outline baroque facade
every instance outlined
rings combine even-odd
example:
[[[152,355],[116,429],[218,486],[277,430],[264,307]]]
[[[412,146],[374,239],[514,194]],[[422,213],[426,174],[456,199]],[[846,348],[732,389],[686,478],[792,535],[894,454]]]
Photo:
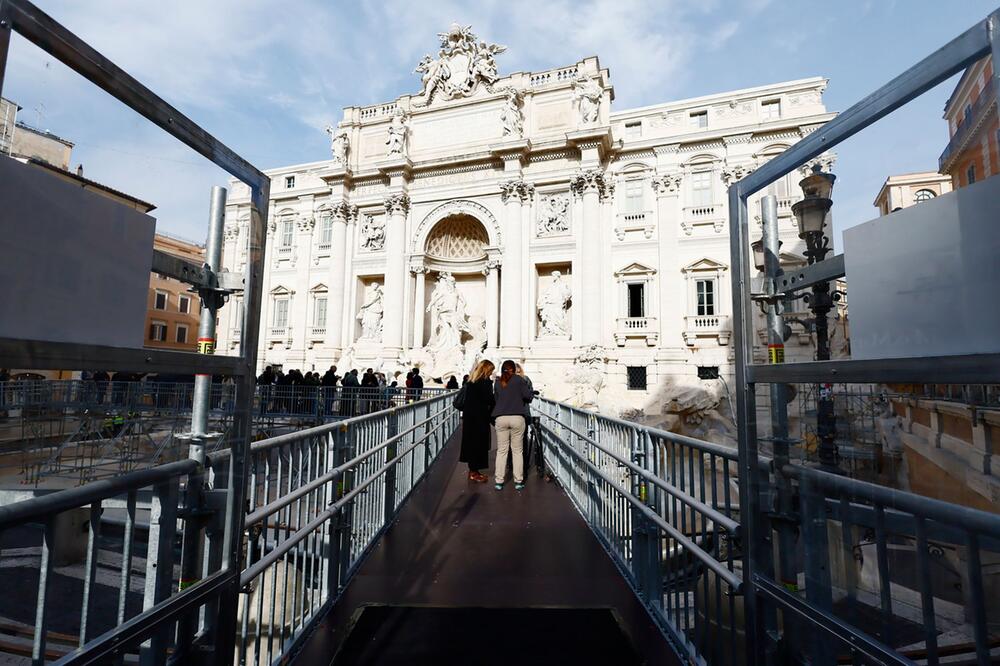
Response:
[[[260,363],[312,369],[380,366],[390,374],[416,364],[433,378],[466,374],[476,358],[517,359],[548,396],[615,409],[649,409],[678,399],[678,387],[698,384],[698,367],[715,366],[726,377],[732,362],[727,187],[830,119],[821,98],[827,81],[817,77],[626,110],[613,110],[614,92],[609,73],[594,56],[555,70],[498,76],[495,59],[505,48],[481,41],[466,27],[454,25],[440,36],[438,57],[427,56],[418,64],[422,92],[371,106],[346,108],[337,127],[328,127],[331,158],[273,170],[266,253]],[[245,185],[233,183],[227,205],[226,268],[244,270],[250,202]],[[802,247],[791,212],[798,181],[790,175],[769,188],[779,199],[784,256],[801,259]],[[219,344],[223,352],[238,346],[243,313],[238,300],[221,314]]]

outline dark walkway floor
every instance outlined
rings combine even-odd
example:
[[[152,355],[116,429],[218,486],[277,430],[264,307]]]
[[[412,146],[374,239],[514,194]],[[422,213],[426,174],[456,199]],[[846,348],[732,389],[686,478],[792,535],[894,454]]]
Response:
[[[490,656],[502,642],[518,644],[527,617],[546,622],[552,633],[547,647],[521,641],[524,652],[501,650],[519,656],[518,663],[567,663],[561,649],[573,642],[610,644],[623,637],[611,621],[601,624],[610,612],[636,651],[611,661],[598,652],[573,664],[673,664],[679,662],[582,518],[560,488],[531,475],[525,490],[517,493],[510,482],[499,493],[490,485],[467,482],[467,469],[458,460],[458,438],[448,445],[430,473],[405,504],[398,519],[372,551],[341,598],[298,655],[298,664],[329,664],[356,621],[359,632],[336,663],[382,663],[351,656],[379,654],[370,650],[378,613],[363,617],[363,609],[372,606],[425,607],[464,610],[472,616],[478,612],[471,609],[603,609],[603,613],[590,614],[579,621],[548,621],[526,610],[515,622],[513,615],[486,613],[473,639],[480,648],[460,660],[467,664],[494,663]],[[467,637],[469,622],[455,622],[449,613],[416,613],[403,608],[385,615],[414,643],[410,663],[450,663],[445,651],[435,649],[447,635]],[[594,637],[596,626],[604,626],[605,635]],[[390,658],[389,644],[384,656]]]

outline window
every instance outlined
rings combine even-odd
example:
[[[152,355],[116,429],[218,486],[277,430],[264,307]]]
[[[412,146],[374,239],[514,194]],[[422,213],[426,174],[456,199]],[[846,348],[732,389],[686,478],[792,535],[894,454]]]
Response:
[[[288,311],[288,307],[289,303],[287,298],[279,298],[274,300],[273,328],[280,329],[284,329],[287,327]]]
[[[627,382],[628,390],[644,391],[647,390],[647,368],[644,366],[627,366]]]
[[[318,328],[323,328],[326,326],[327,308],[327,296],[317,296],[314,301],[313,318],[313,327]]]
[[[180,344],[186,344],[187,342],[188,326],[179,324],[176,329],[175,341]]]
[[[696,315],[701,316],[708,316],[716,314],[715,303],[715,292],[716,284],[714,279],[700,279],[696,281],[697,309]]]
[[[707,206],[713,204],[712,175],[713,171],[697,171],[692,174],[692,205],[697,206]]]
[[[967,103],[964,109],[962,121],[963,124],[969,120],[972,114],[972,105]]]
[[[628,301],[628,317],[645,317],[644,298],[644,283],[632,283],[627,285]]]
[[[932,191],[927,189],[921,189],[916,192],[914,196],[914,202],[920,202],[927,201],[931,199],[935,198],[936,194]]]
[[[233,329],[236,331],[241,331],[243,323],[243,314],[244,314],[242,298],[235,298],[233,306]]]
[[[185,295],[178,295],[178,311],[183,314],[187,314],[190,313],[190,297]]]
[[[159,321],[153,321],[150,326],[149,339],[156,342],[165,342],[167,337],[167,326],[165,322]]]
[[[332,240],[332,228],[333,220],[331,215],[325,214],[321,219],[320,234],[319,239],[320,247],[329,247]]]
[[[780,100],[770,100],[762,103],[762,119],[766,121],[779,119],[781,114],[781,109]]]
[[[296,181],[295,176],[285,176],[285,189],[291,189],[295,187]]]
[[[700,379],[704,380],[719,379],[719,371],[718,366],[698,366],[697,370],[697,374]]]
[[[281,247],[285,248],[289,248],[293,245],[294,231],[294,223],[290,220],[285,220],[282,224]]]
[[[632,213],[641,212],[643,209],[643,181],[638,179],[631,179],[626,181],[625,186],[625,195],[626,213]]]
[[[975,164],[971,164],[967,169],[966,174],[967,185],[975,184],[976,180],[976,171]]]
[[[161,291],[155,291],[154,302],[153,308],[157,310],[166,310],[168,303],[168,293]]]
[[[689,123],[692,128],[708,128],[708,115],[707,111],[702,111],[698,112],[690,113]]]
[[[641,122],[633,122],[625,124],[625,137],[629,139],[636,139],[641,137],[642,131],[642,126]]]

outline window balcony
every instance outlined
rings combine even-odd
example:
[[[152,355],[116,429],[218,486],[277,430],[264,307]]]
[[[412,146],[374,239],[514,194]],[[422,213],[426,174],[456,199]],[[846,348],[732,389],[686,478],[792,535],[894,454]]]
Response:
[[[287,327],[282,327],[272,326],[269,330],[269,337],[274,338],[281,338],[285,337],[288,331]]]
[[[615,228],[615,232],[619,240],[625,240],[630,236],[637,236],[640,232],[645,239],[651,239],[653,235],[653,220],[654,216],[652,211],[636,211],[618,214],[617,223]]]
[[[314,326],[310,328],[310,337],[313,339],[324,339],[326,335],[326,326]]]
[[[681,227],[686,235],[691,235],[695,227],[706,227],[711,226],[716,233],[720,233],[724,227],[726,210],[724,205],[720,203],[708,205],[688,206],[683,209],[683,213],[681,221]]]
[[[685,329],[683,334],[687,346],[696,346],[700,338],[717,338],[718,345],[726,345],[730,341],[731,333],[728,315],[690,315],[685,317]]]
[[[615,332],[615,338],[617,346],[625,346],[627,339],[644,339],[648,346],[654,346],[657,342],[659,334],[657,328],[657,319],[654,317],[623,317],[617,319],[617,324]]]

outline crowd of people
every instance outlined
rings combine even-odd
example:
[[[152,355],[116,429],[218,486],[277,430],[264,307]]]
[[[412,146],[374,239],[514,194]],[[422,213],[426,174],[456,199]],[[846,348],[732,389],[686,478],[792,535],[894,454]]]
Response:
[[[494,377],[496,366],[488,359],[477,364],[472,373],[463,380],[463,386],[456,397],[456,406],[463,414],[460,461],[468,464],[468,480],[484,484],[490,479],[482,472],[488,468],[492,431],[496,432],[497,450],[494,465],[494,488],[499,491],[503,489],[506,481],[508,457],[511,461],[514,489],[523,490],[525,482],[525,433],[531,418],[529,406],[535,394],[532,384],[520,365],[509,359],[502,363],[499,375]]]

